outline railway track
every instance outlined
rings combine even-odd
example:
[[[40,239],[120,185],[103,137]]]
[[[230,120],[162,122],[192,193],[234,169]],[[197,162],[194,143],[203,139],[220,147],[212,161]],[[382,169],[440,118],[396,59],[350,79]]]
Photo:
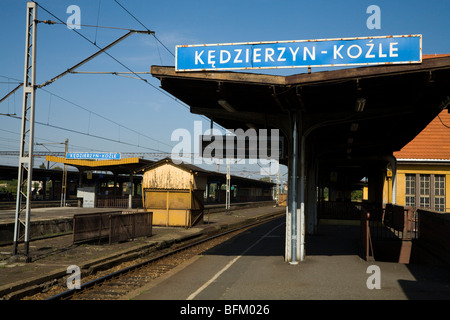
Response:
[[[28,300],[116,300],[120,299],[129,293],[140,288],[195,256],[228,240],[242,232],[279,217],[284,214],[280,214],[261,220],[229,230],[204,238],[191,241],[159,252],[157,256],[153,256],[125,263],[108,270],[97,273],[88,277],[82,277],[84,282],[79,289],[73,289],[67,290],[65,284],[61,283],[46,291],[46,293],[41,293],[25,298]]]

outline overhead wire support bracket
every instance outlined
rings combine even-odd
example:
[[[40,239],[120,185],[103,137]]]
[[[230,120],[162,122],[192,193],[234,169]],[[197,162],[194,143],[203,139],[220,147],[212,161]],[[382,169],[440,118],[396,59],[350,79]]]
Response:
[[[23,85],[23,83],[20,83],[20,84],[6,95],[0,100],[0,104],[1,103],[5,100],[16,91],[22,87]]]
[[[79,27],[83,27],[102,28],[111,29],[122,30],[133,31],[151,34],[154,36],[155,32],[151,30],[136,30],[128,28],[117,27],[107,26],[94,25],[80,24],[72,24],[69,26]],[[36,23],[42,23],[50,25],[58,24],[63,25],[67,25],[67,23],[63,22],[57,22],[50,20],[36,20]]]
[[[140,77],[136,77],[128,76],[130,74],[138,75],[139,74],[151,74],[151,72],[114,72],[116,71],[110,72],[105,72],[85,71],[72,71],[69,73],[76,74],[108,74],[118,76],[125,77],[133,79],[140,80],[147,82],[148,80],[144,78]]]
[[[90,56],[63,72],[51,79],[39,85],[36,85],[36,88],[41,88],[46,86],[50,84],[64,76],[69,73],[71,73],[76,69],[88,62],[99,55],[115,45],[122,41],[129,36],[134,33],[145,34],[154,34],[154,31],[146,30],[129,30],[126,34],[122,36],[108,45],[102,48]],[[24,83],[21,83],[1,99],[0,104],[16,91],[22,87]]]
[[[128,32],[108,45],[102,48],[90,56],[75,65],[63,72],[51,79],[42,84],[37,86],[37,88],[41,88],[50,84],[59,79],[65,75],[69,73],[71,73],[76,69],[88,62],[99,55],[123,40],[129,36],[134,33],[137,33],[150,34],[149,31],[135,30],[131,30]]]

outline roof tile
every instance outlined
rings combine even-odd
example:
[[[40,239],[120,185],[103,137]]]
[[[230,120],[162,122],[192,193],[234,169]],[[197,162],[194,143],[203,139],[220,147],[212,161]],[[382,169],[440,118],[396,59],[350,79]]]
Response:
[[[450,159],[450,115],[447,110],[443,110],[436,118],[431,121],[425,129],[421,132],[411,141],[398,152],[394,152],[394,156],[398,159]]]

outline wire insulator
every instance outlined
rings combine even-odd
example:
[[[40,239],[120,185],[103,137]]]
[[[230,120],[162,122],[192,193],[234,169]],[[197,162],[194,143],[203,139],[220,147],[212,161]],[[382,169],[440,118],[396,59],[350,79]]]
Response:
[[[45,20],[43,21],[37,20],[38,23],[41,23],[50,24],[48,25],[52,24],[56,24],[56,22],[51,20]]]

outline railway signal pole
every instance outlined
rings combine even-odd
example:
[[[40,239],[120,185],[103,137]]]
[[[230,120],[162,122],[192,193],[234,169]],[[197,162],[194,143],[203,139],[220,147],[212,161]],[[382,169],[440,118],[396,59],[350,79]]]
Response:
[[[66,204],[67,184],[67,166],[68,165],[64,164],[63,175],[62,181],[61,202],[61,207],[64,207]],[[65,155],[67,155],[68,151],[68,139],[66,139],[65,142]]]
[[[36,88],[35,84],[36,74],[36,45],[37,5],[33,2],[27,2],[27,17],[25,57],[25,64],[23,90],[23,99],[20,152],[19,159],[18,179],[17,192],[14,235],[13,246],[13,255],[18,255],[18,244],[23,237],[24,241],[24,255],[29,262],[30,219],[30,215],[32,191],[33,149],[34,145],[34,128],[35,106],[35,92]],[[24,234],[20,236],[22,224],[24,227]],[[22,220],[23,213],[26,220]]]

